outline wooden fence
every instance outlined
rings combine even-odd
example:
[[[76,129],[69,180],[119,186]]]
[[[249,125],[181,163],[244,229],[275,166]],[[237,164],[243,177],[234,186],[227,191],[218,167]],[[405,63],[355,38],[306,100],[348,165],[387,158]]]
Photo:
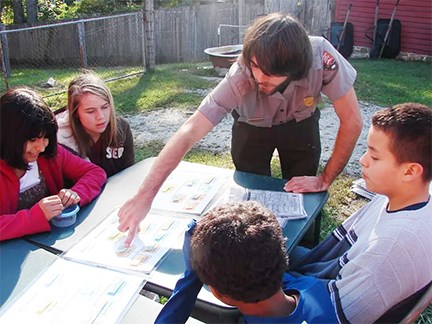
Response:
[[[335,0],[307,0],[303,1],[293,0],[266,0],[261,4],[247,4],[247,0],[241,6],[237,3],[216,3],[192,7],[184,7],[176,9],[168,9],[156,10],[155,16],[156,61],[160,63],[165,62],[190,62],[203,60],[207,58],[203,52],[205,48],[221,45],[242,44],[245,29],[256,17],[267,13],[280,11],[289,13],[297,17],[304,25],[311,35],[326,35],[329,28],[334,11]]]
[[[241,43],[244,32],[243,26],[249,25],[257,16],[276,11],[288,12],[298,17],[312,35],[325,35],[334,13],[334,0],[263,0],[259,3],[248,4],[248,0],[239,0],[229,3],[221,3],[155,10],[155,26],[156,63],[204,61],[207,57],[203,52],[205,48],[216,46]],[[8,56],[12,67],[71,66],[81,66],[86,63],[90,66],[101,66],[136,65],[142,64],[144,54],[142,12],[131,14],[77,21],[29,28],[5,28],[0,32],[3,48]]]

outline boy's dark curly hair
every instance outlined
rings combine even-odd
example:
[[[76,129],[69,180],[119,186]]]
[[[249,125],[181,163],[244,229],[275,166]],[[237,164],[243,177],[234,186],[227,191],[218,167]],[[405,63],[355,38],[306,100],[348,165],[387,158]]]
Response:
[[[285,242],[283,238],[281,228],[274,214],[257,202],[247,201],[239,203],[222,205],[211,210],[197,223],[191,242],[191,262],[193,268],[202,282],[211,286],[221,294],[236,300],[251,303],[257,302],[268,298],[275,294],[281,287],[283,274],[287,269],[288,263]]]

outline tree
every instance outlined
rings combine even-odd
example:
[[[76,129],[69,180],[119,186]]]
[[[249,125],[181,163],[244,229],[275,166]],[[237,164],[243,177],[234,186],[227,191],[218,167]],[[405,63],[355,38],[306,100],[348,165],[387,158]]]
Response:
[[[28,0],[26,1],[27,17],[27,22],[30,23],[36,23],[38,20],[38,9],[37,0]]]
[[[37,18],[37,14],[38,10],[37,3],[38,0],[25,0],[25,5],[27,16],[25,16],[25,12],[23,2],[23,0],[2,0],[0,3],[0,9],[2,10],[6,7],[11,7],[13,12],[13,24],[21,24],[27,22],[32,23],[36,23],[38,19]]]
[[[25,22],[24,11],[23,5],[21,0],[12,0],[13,16],[13,23],[16,24],[20,24]]]

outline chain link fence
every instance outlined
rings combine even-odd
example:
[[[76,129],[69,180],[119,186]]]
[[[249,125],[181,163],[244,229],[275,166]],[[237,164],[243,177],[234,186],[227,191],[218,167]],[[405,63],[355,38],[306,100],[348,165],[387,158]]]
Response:
[[[144,44],[142,16],[141,11],[127,14],[66,22],[18,29],[7,29],[1,25],[0,35],[1,39],[2,75],[3,81],[0,85],[0,92],[4,92],[8,87],[22,85],[41,88],[45,97],[65,91],[68,82],[62,82],[63,76],[74,71],[78,74],[81,68],[96,70],[101,69],[109,70],[109,78],[120,78],[144,72]],[[20,79],[20,75],[28,76]]]

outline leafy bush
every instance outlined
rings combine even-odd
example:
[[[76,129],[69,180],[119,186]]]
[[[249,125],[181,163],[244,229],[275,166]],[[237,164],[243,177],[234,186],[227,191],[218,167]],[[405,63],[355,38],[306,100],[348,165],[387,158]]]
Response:
[[[82,0],[78,2],[74,0],[68,0],[64,1],[60,0],[38,0],[38,20],[43,22],[48,21],[54,21],[99,15],[106,15],[141,10],[142,6],[142,0]],[[1,22],[6,25],[14,24],[14,13],[10,1],[4,3],[4,5],[0,16]]]
[[[60,0],[55,0],[54,2],[50,0],[38,0],[38,21],[47,21],[67,19],[76,18],[77,16],[76,9],[77,11],[77,6],[73,2],[70,6]]]
[[[115,7],[116,1],[114,0],[83,0],[79,2],[79,4],[78,13],[81,14],[88,15],[96,13],[105,14],[111,13],[114,7]]]
[[[155,6],[156,8],[161,7],[166,8],[175,7],[185,4],[183,3],[189,4],[190,1],[186,0],[156,0],[155,2]]]
[[[1,18],[1,23],[7,25],[13,24],[13,10],[11,6],[4,6],[2,10],[0,20]]]
[[[143,3],[135,3],[131,0],[81,0],[77,5],[78,7],[77,12],[81,15],[86,15],[84,16],[99,14],[105,15],[110,14],[117,13],[121,12],[134,11],[141,9]]]

